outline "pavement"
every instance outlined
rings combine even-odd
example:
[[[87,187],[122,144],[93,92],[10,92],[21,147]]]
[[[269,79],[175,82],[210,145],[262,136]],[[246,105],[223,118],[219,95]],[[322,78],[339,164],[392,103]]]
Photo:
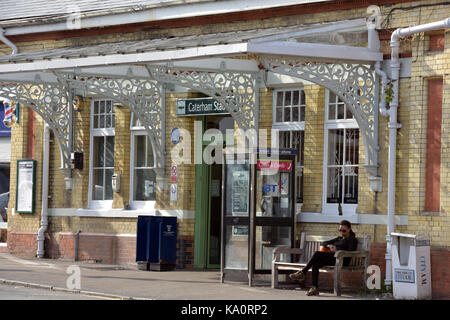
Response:
[[[269,282],[262,279],[250,288],[246,282],[227,281],[220,283],[220,270],[184,270],[162,271],[148,271],[138,270],[135,265],[115,265],[51,259],[23,258],[7,253],[0,253],[0,285],[10,285],[76,294],[124,300],[285,300],[378,300],[378,297],[366,295],[362,296],[354,292],[344,292],[341,297],[335,297],[331,291],[322,292],[319,296],[309,297],[305,295],[307,289],[301,289],[295,284],[286,284],[279,289],[271,289]]]

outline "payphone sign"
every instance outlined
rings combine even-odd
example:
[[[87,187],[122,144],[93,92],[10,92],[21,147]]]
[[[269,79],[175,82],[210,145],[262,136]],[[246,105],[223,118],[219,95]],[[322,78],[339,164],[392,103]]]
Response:
[[[260,170],[271,170],[288,171],[292,171],[292,161],[288,160],[280,160],[276,161],[270,160],[257,160],[257,169]]]
[[[414,270],[410,269],[399,269],[395,268],[394,271],[395,277],[395,281],[398,282],[415,283],[415,279]]]

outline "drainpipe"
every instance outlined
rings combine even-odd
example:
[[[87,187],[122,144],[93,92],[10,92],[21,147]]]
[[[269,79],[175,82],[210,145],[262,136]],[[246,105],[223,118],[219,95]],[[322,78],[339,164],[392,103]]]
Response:
[[[44,247],[45,233],[47,229],[48,225],[48,186],[49,164],[49,158],[50,136],[49,127],[47,123],[45,123],[44,128],[43,156],[43,163],[42,186],[42,199],[41,222],[41,226],[38,232],[37,241],[37,258],[43,258],[45,251]]]
[[[386,257],[386,271],[385,286],[391,286],[392,282],[392,271],[391,234],[395,228],[395,189],[396,167],[396,138],[397,130],[400,126],[397,122],[397,110],[399,106],[399,80],[400,68],[399,53],[400,39],[406,36],[422,32],[441,29],[450,28],[450,17],[444,20],[408,28],[399,28],[392,33],[390,45],[391,47],[391,65],[392,73],[391,77],[393,86],[393,97],[388,110],[384,111],[390,117],[388,126],[389,130],[388,187],[388,222],[386,240],[387,240]],[[384,85],[383,87],[383,96],[384,94]],[[383,98],[382,103],[385,103]]]
[[[12,53],[13,55],[18,53],[18,49],[17,46],[4,36],[5,31],[0,25],[0,41],[1,41],[8,46],[13,50]]]

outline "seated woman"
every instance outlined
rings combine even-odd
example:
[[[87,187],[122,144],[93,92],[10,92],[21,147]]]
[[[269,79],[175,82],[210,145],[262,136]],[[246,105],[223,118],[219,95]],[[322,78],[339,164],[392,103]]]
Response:
[[[306,266],[301,270],[289,275],[290,279],[295,280],[304,280],[309,269],[312,269],[312,286],[306,294],[309,296],[319,294],[318,283],[319,269],[324,266],[331,266],[335,265],[336,259],[334,256],[336,251],[340,250],[353,251],[357,249],[358,240],[356,238],[354,233],[351,228],[351,223],[346,220],[341,220],[339,227],[339,231],[341,236],[321,243],[322,246],[329,249],[329,252],[316,251]],[[344,258],[344,266],[348,265],[351,258]]]

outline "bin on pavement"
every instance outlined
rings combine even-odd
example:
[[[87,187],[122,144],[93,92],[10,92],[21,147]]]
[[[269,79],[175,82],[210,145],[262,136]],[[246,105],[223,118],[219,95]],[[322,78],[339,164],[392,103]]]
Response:
[[[392,243],[392,257],[393,291],[394,298],[399,299],[431,299],[431,274],[430,251],[430,239],[424,236],[398,233],[391,233]]]
[[[175,269],[176,263],[176,249],[177,217],[147,216],[138,216],[137,229],[136,258],[138,269],[145,270],[167,271]]]

